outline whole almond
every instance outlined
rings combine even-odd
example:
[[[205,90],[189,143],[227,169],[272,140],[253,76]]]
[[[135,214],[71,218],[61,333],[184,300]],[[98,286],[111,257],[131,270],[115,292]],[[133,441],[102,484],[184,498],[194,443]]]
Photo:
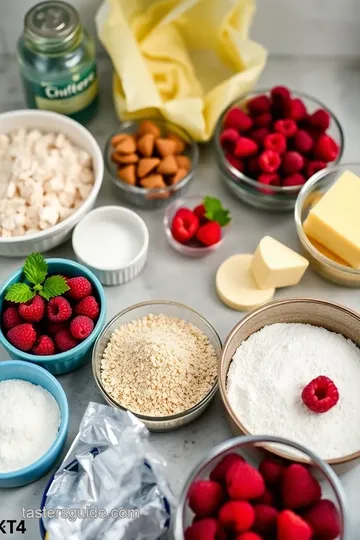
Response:
[[[151,157],[153,153],[154,147],[155,137],[153,133],[148,133],[140,137],[137,143],[137,148],[140,153],[144,156],[147,157]]]
[[[186,147],[186,144],[184,140],[180,138],[181,137],[176,134],[171,132],[168,134],[168,138],[176,143],[175,152],[176,154],[180,154],[183,153]]]
[[[131,154],[136,152],[136,144],[135,139],[132,135],[128,135],[120,141],[116,146],[115,150],[119,153],[126,154]]]
[[[166,183],[165,183],[163,178],[162,175],[158,174],[152,174],[140,180],[140,185],[145,188],[147,189],[164,188],[166,187]]]
[[[132,154],[121,154],[117,152],[114,152],[111,157],[114,162],[120,165],[123,164],[130,164],[137,163],[139,159],[138,155],[134,153]]]
[[[191,161],[187,156],[181,155],[177,155],[179,156],[175,156],[175,159],[177,164],[179,168],[184,168],[182,169],[189,170],[191,167]]]
[[[147,175],[160,164],[160,159],[156,158],[143,158],[139,160],[137,170],[138,177],[141,178]]]
[[[120,168],[117,172],[117,176],[122,180],[128,184],[132,185],[136,185],[136,168],[134,164],[133,164]]]
[[[156,124],[152,122],[147,120],[143,120],[140,125],[138,133],[140,134],[138,135],[144,135],[149,133],[153,134],[155,138],[156,138],[160,137],[161,133],[160,129]]]
[[[123,139],[128,137],[128,134],[124,133],[120,133],[115,135],[111,138],[111,145],[115,148]]]
[[[169,181],[170,185],[174,185],[181,181],[188,173],[188,171],[182,168],[179,168],[177,172],[169,178]]]
[[[173,155],[169,155],[162,160],[157,168],[157,172],[161,174],[167,175],[171,175],[176,173],[178,169],[178,166],[174,156]]]
[[[173,155],[175,152],[176,144],[173,140],[162,138],[158,138],[155,142],[156,149],[160,156],[165,157],[169,155]]]

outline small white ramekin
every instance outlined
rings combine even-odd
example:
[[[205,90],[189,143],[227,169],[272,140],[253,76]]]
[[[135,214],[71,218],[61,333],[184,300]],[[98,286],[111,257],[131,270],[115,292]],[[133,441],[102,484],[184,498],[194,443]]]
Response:
[[[0,114],[0,133],[6,133],[20,128],[35,129],[46,131],[62,132],[78,145],[88,152],[92,156],[95,178],[94,186],[88,197],[78,209],[69,217],[52,227],[36,233],[9,238],[0,236],[0,256],[7,257],[23,257],[32,252],[45,252],[63,243],[70,237],[72,229],[87,212],[93,207],[102,183],[104,169],[102,153],[97,142],[91,133],[79,123],[72,119],[63,115],[49,111],[33,110],[24,110],[12,111]]]
[[[145,223],[139,215],[131,210],[118,206],[104,206],[91,211],[78,223],[73,232],[72,243],[75,254],[78,261],[89,268],[98,278],[102,284],[111,286],[123,284],[135,278],[142,270],[146,262],[149,242],[149,234]]]

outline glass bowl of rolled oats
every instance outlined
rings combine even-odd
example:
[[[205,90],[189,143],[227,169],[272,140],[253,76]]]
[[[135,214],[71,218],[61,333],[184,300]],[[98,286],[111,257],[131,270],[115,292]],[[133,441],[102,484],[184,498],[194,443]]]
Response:
[[[172,301],[149,301],[132,306],[122,311],[111,320],[98,337],[93,350],[92,362],[94,378],[106,401],[115,408],[132,411],[151,431],[166,431],[178,428],[198,418],[209,405],[218,388],[218,365],[222,346],[220,338],[212,325],[203,317],[191,308]]]
[[[138,120],[128,121],[121,123],[118,130],[111,134],[106,144],[104,157],[106,166],[113,184],[114,193],[127,203],[131,205],[147,209],[156,209],[165,206],[176,198],[184,195],[193,179],[198,164],[199,156],[198,147],[195,141],[181,128],[165,120],[143,118]]]
[[[66,240],[77,223],[93,206],[101,186],[103,178],[103,160],[101,151],[96,141],[89,131],[77,122],[63,115],[47,111],[33,110],[20,110],[0,114],[0,157],[2,166],[0,172],[0,256],[25,256],[32,252],[43,252],[53,248]]]

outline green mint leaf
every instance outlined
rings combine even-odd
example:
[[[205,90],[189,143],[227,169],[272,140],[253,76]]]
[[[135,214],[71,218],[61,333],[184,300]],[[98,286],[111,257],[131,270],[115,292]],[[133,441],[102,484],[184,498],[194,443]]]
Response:
[[[33,253],[27,257],[24,266],[24,274],[27,280],[32,284],[37,285],[43,283],[46,277],[48,271],[48,267],[46,262],[43,256],[39,253]]]
[[[25,283],[16,283],[8,287],[5,294],[5,299],[12,302],[19,303],[24,303],[30,300],[34,297],[36,293]]]
[[[210,197],[205,197],[204,202],[205,212],[205,216],[208,220],[219,222],[220,226],[224,226],[228,224],[231,220],[230,214],[229,210],[223,208],[221,201],[219,199]]]
[[[38,293],[47,300],[48,300],[54,297],[59,296],[63,294],[70,289],[64,277],[59,275],[55,275],[47,278],[43,286],[43,289]]]

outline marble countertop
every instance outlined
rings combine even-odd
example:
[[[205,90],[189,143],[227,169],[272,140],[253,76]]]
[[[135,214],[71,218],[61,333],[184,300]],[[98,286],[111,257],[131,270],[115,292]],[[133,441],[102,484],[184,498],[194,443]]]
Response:
[[[150,234],[150,247],[147,265],[139,277],[126,285],[105,290],[108,302],[108,320],[125,307],[138,302],[153,299],[173,299],[189,305],[209,319],[223,340],[244,314],[228,309],[217,299],[214,286],[214,275],[220,263],[230,255],[240,252],[253,252],[262,236],[269,234],[295,249],[299,248],[292,214],[269,214],[256,211],[233,199],[219,182],[212,147],[201,148],[200,165],[190,192],[194,194],[210,194],[220,197],[232,211],[233,225],[222,247],[207,258],[196,260],[183,257],[168,245],[162,226],[163,210],[138,212],[146,221]],[[281,83],[316,96],[334,111],[343,127],[346,139],[344,162],[359,161],[360,96],[360,67],[356,62],[289,58],[271,58],[258,86],[265,87]],[[230,437],[230,431],[224,419],[224,411],[218,395],[207,412],[195,422],[173,433],[151,434],[151,443],[167,460],[171,485],[175,493],[179,493],[185,479],[195,465],[209,449]],[[90,364],[73,373],[59,378],[68,396],[71,412],[68,446],[77,432],[79,423],[89,400],[104,402],[92,377]],[[281,290],[276,293],[275,299],[293,296],[311,296],[341,303],[355,310],[359,310],[360,292],[328,283],[309,269],[300,284],[294,288]],[[116,129],[118,122],[112,105],[111,90],[111,66],[105,57],[99,60],[101,92],[101,111],[88,127],[103,148],[108,134]],[[0,490],[0,519],[21,519],[21,508],[38,508],[43,490],[48,480],[48,475],[35,483],[15,490]],[[15,59],[11,57],[0,57],[0,112],[25,108]],[[349,517],[354,531],[360,530],[360,467],[340,477],[348,498]],[[20,260],[0,258],[0,283],[19,266]],[[100,206],[114,203],[109,180],[105,175],[103,187],[96,204]],[[11,538],[27,538],[34,540],[39,537],[37,520],[26,520],[26,535],[15,533]],[[71,242],[51,251],[51,256],[74,258]],[[7,353],[1,348],[1,359],[8,358]],[[359,536],[354,533],[351,539]]]

